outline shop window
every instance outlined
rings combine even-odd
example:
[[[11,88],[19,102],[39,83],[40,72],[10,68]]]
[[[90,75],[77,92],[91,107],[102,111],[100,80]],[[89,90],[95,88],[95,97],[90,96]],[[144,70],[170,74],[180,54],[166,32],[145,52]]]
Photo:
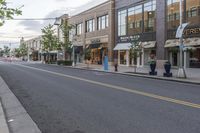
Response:
[[[120,64],[125,65],[126,65],[126,51],[120,51]]]
[[[192,51],[190,51],[190,57],[189,61],[191,69],[192,68],[200,68],[200,50],[198,47],[196,50]]]

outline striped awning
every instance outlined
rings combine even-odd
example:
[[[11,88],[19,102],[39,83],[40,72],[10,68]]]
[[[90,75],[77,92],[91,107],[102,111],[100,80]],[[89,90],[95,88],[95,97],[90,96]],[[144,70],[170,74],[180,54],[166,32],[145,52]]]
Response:
[[[185,38],[187,39],[183,39],[183,42],[184,46],[200,46],[200,38]],[[165,48],[174,47],[181,45],[180,44],[180,43],[179,39],[170,39],[172,40],[167,40],[165,44]]]

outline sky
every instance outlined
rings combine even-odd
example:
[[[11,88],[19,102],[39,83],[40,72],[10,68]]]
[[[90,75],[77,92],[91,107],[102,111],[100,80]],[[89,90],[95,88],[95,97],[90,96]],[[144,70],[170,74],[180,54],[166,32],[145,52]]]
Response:
[[[7,0],[8,4],[8,7],[12,7],[14,8],[24,6],[20,9],[22,10],[22,15],[18,16],[14,16],[14,18],[22,19],[27,18],[55,18],[60,16],[64,14],[69,14],[73,15],[81,11],[83,11],[87,9],[97,5],[103,2],[108,1],[106,0]],[[2,46],[7,45],[10,43],[12,44],[12,47],[16,47],[19,45],[19,41],[21,37],[24,37],[26,41],[27,40],[35,37],[41,35],[41,30],[42,28],[50,23],[52,24],[56,21],[54,20],[50,20],[46,21],[40,20],[29,21],[25,20],[7,20],[4,25],[0,27],[0,47],[4,47]]]

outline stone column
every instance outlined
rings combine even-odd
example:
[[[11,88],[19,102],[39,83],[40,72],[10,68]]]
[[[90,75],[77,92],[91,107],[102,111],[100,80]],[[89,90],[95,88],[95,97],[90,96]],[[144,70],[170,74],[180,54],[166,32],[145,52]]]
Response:
[[[156,0],[156,9],[157,7],[156,12],[156,39],[157,43],[156,52],[157,65],[161,67],[163,66],[163,63],[166,58],[165,55],[165,48],[164,48],[166,37],[166,1],[164,0]]]

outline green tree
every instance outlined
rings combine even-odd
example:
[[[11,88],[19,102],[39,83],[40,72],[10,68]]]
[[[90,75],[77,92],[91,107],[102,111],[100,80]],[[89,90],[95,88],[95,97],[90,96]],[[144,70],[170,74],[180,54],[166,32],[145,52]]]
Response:
[[[64,41],[62,42],[60,42],[62,49],[63,47],[64,53],[64,57],[65,61],[67,57],[66,55],[69,54],[70,58],[71,61],[72,49],[72,43],[69,38],[70,38],[70,32],[74,27],[73,25],[69,24],[68,20],[66,19],[62,19],[61,25],[58,27],[61,29],[63,36]]]
[[[7,4],[6,0],[0,0],[0,25],[1,27],[4,23],[6,19],[13,19],[13,16],[16,15],[21,15],[22,13],[23,12],[19,9],[22,7],[18,8],[14,8],[16,9],[8,7]]]
[[[21,54],[20,48],[15,48],[14,51],[14,55],[19,58],[19,57],[23,56]]]
[[[54,50],[58,50],[60,47],[60,43],[59,45],[58,39],[55,34],[55,29],[53,29],[53,25],[49,24],[49,25],[43,28],[42,31],[42,35],[43,33],[41,42],[43,45],[43,51],[45,51],[47,53],[48,57],[48,62],[50,62],[50,54],[49,52]]]
[[[3,53],[4,55],[9,56],[10,54],[10,48],[8,46],[4,46]]]
[[[87,68],[89,68],[89,64],[91,57],[91,49],[87,48],[84,50],[84,56],[87,66]]]
[[[21,43],[23,44],[20,44],[19,48],[19,52],[17,48],[17,50],[19,57],[23,57],[23,60],[25,56],[28,56],[28,48],[25,43]]]
[[[133,64],[134,68],[134,72],[136,73],[137,68],[137,64],[135,64],[137,62],[137,58],[141,55],[142,52],[142,48],[139,41],[139,37],[135,37],[131,42],[130,53],[130,60],[133,61],[134,61],[134,65]]]

